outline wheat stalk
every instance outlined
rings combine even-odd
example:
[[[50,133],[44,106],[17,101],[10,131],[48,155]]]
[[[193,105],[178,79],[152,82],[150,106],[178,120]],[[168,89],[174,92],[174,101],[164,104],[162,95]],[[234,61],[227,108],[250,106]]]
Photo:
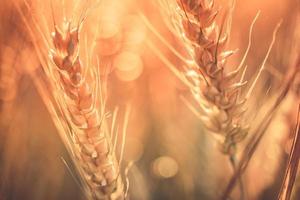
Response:
[[[278,200],[287,200],[291,199],[292,192],[295,182],[296,179],[300,156],[300,144],[299,125],[299,121],[300,105],[298,105],[297,121],[296,128],[294,132],[293,144],[291,150],[290,149],[289,160],[286,169],[284,180],[283,180],[280,192],[278,196]]]
[[[87,54],[87,63],[84,65],[80,58],[80,31],[86,16],[81,17],[78,22],[74,26],[72,21],[64,20],[61,30],[57,25],[53,17],[54,29],[50,39],[45,36],[40,25],[32,17],[32,24],[29,23],[27,18],[23,15],[23,19],[27,27],[33,41],[35,48],[47,77],[48,90],[50,95],[46,93],[41,81],[37,77],[33,77],[45,102],[48,107],[61,134],[62,139],[69,151],[80,176],[81,183],[88,199],[98,199],[117,200],[126,198],[124,186],[121,175],[120,166],[122,161],[125,138],[125,134],[128,115],[127,113],[125,118],[121,149],[121,153],[119,161],[116,156],[116,146],[118,141],[116,129],[108,127],[106,107],[106,78],[100,81],[99,62],[99,58],[97,64],[91,64],[91,55]],[[113,116],[113,124],[115,124],[117,111]],[[50,56],[45,56],[48,51]],[[37,40],[37,34],[41,39]],[[22,10],[18,7],[21,14]],[[115,131],[116,135],[112,138]]]

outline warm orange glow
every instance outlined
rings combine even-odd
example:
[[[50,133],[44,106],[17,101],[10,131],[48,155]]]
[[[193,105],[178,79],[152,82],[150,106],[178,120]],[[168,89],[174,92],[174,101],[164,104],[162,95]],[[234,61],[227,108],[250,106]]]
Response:
[[[296,0],[154,0],[107,0],[91,1],[69,0],[1,0],[0,7],[0,200],[192,200],[300,200],[300,175],[296,172],[295,183],[292,176],[298,160],[295,140],[300,89],[300,75],[292,70],[300,70],[300,2]],[[291,198],[284,197],[289,189],[287,183],[293,184]]]
[[[177,162],[173,159],[169,157],[158,157],[153,163],[153,172],[154,172],[156,176],[163,178],[170,178],[175,176],[178,172],[178,166]]]
[[[143,64],[141,59],[140,56],[134,53],[127,51],[123,52],[122,52],[118,55],[116,57],[113,64],[116,69],[116,74],[119,79],[123,81],[132,81],[138,78],[141,74],[143,70]]]
[[[122,35],[121,31],[119,26],[110,21],[104,21],[104,20],[99,22],[98,34],[98,38],[96,39],[97,45],[97,51],[100,55],[105,56],[113,55],[114,54],[118,52],[121,47]]]

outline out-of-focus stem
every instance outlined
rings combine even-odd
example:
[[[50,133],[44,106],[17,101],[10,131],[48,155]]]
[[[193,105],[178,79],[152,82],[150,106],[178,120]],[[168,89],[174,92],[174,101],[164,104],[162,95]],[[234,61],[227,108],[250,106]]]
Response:
[[[247,200],[246,192],[245,189],[243,181],[243,177],[241,175],[238,180],[239,187],[240,193],[240,200]],[[235,154],[232,154],[229,156],[229,160],[234,174],[236,171],[236,156]]]

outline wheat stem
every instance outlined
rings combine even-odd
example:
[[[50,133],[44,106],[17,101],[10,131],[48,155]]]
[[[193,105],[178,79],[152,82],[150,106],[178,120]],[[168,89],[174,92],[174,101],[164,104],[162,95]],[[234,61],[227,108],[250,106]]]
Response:
[[[245,188],[244,185],[242,176],[240,176],[238,182],[239,182],[240,196],[240,200],[244,200],[247,199],[246,194]],[[237,169],[237,166],[236,155],[230,155],[229,158],[231,166],[233,170],[233,174],[235,174]]]

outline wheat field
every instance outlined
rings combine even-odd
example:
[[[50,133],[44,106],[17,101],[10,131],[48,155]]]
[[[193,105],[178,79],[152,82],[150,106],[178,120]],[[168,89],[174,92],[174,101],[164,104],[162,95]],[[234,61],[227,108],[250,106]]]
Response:
[[[214,200],[300,200],[300,176],[298,169],[300,154],[300,77],[298,72],[300,68],[300,0],[294,0],[229,0],[85,0],[1,0],[0,7],[0,200]]]

